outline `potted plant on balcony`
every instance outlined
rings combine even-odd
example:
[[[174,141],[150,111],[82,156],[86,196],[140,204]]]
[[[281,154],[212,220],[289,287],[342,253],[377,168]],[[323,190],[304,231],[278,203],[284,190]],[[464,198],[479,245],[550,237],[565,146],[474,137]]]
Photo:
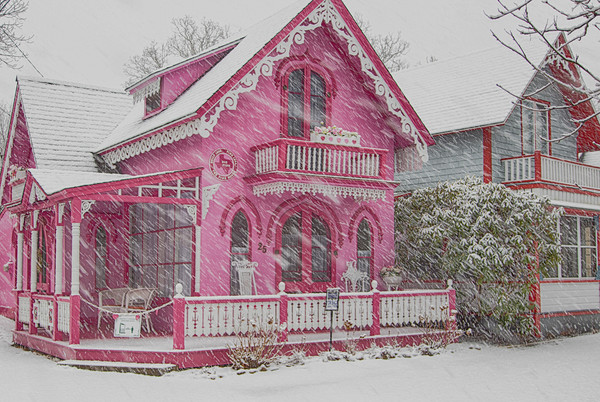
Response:
[[[346,146],[360,147],[360,136],[358,133],[345,130],[335,126],[328,126],[326,127],[315,127],[311,132],[311,141],[321,143]]]
[[[397,289],[399,288],[401,284],[404,279],[403,274],[403,269],[398,266],[386,266],[380,270],[379,274],[382,279],[387,286],[389,291],[393,287]]]

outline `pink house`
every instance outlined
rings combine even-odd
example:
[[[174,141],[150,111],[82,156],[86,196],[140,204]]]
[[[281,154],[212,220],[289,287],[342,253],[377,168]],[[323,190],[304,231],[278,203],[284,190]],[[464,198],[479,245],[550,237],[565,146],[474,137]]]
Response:
[[[432,138],[340,0],[315,0],[298,2],[251,29],[196,56],[152,74],[128,88],[127,93],[43,79],[18,78],[7,151],[1,168],[2,222],[8,259],[1,274],[5,290],[0,303],[16,309],[15,342],[64,358],[132,359],[138,361],[173,361],[182,366],[206,364],[209,360],[182,354],[190,338],[234,334],[253,313],[273,316],[288,328],[283,332],[324,330],[328,326],[324,312],[307,314],[308,308],[320,309],[325,289],[335,287],[362,293],[342,293],[343,309],[333,325],[342,326],[347,318],[377,338],[383,325],[399,326],[418,319],[416,304],[453,303],[453,290],[422,293],[376,291],[372,286],[383,288],[378,271],[394,263],[393,190],[395,157],[425,159]],[[172,352],[139,354],[99,353],[84,347],[86,339],[112,338],[113,312],[132,312],[136,307],[154,336],[173,336]],[[392,303],[413,302],[412,316],[392,312]],[[134,289],[148,291],[137,305],[132,295]]]

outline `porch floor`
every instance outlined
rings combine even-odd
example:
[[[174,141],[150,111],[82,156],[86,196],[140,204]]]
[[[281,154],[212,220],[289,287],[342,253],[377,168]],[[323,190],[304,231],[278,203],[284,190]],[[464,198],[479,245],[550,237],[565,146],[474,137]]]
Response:
[[[144,363],[171,363],[183,368],[230,364],[228,356],[228,345],[235,344],[237,336],[185,337],[185,350],[173,350],[173,336],[143,336],[139,338],[115,338],[81,339],[80,345],[69,345],[68,341],[56,341],[44,336],[30,334],[26,331],[13,331],[13,339],[15,343],[64,360],[82,360],[113,361]],[[399,328],[382,328],[379,336],[369,336],[369,330],[344,331],[338,330],[333,332],[333,347],[337,350],[344,350],[348,341],[356,342],[358,348],[364,349],[374,344],[378,345],[395,344],[406,346],[419,343],[425,333],[423,329],[416,327],[401,327]],[[329,349],[329,332],[312,332],[310,333],[292,334],[288,335],[288,342],[282,345],[282,352],[301,349],[310,356]]]

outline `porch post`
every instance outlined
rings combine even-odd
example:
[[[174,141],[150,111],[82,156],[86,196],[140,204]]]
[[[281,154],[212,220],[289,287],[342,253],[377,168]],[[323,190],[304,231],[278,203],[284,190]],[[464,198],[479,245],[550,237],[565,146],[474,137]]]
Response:
[[[24,221],[25,215],[21,213],[18,217],[17,250],[16,265],[16,287],[15,285],[16,305],[17,310],[15,316],[15,327],[16,331],[23,331],[23,325],[19,319],[20,300],[20,296],[23,290],[23,248],[24,236],[23,232],[24,228]]]
[[[55,295],[60,295],[63,291],[62,285],[63,279],[63,252],[64,230],[63,222],[64,204],[60,204],[56,206],[56,237],[55,260]]]
[[[185,350],[185,299],[182,293],[183,289],[183,285],[180,283],[178,283],[175,288],[176,294],[173,299],[173,349],[178,350]]]
[[[31,244],[30,267],[30,288],[32,293],[35,293],[37,290],[37,267],[38,259],[37,261],[38,241],[38,233],[37,220],[39,213],[37,210],[32,212],[31,230]]]
[[[446,330],[451,331],[457,331],[456,313],[457,315],[456,304],[456,290],[452,287],[453,283],[452,279],[447,279],[448,302],[448,321],[447,325]]]
[[[373,297],[372,302],[372,324],[370,330],[370,336],[380,335],[380,293],[377,287],[377,281],[373,280],[371,284],[372,288]]]
[[[71,285],[70,308],[70,321],[69,344],[79,344],[80,339],[80,251],[80,234],[81,212],[81,200],[77,199],[72,199],[71,204],[72,240],[71,255]]]
[[[25,215],[21,214],[19,217],[19,229],[17,235],[17,245],[16,278],[16,291],[23,291],[23,255],[24,233],[23,234],[24,226],[24,221]]]
[[[288,338],[288,326],[287,328],[288,320],[288,297],[285,291],[285,282],[280,282],[278,286],[279,290],[279,299],[280,307],[279,311],[280,313],[279,320],[279,324],[281,329],[279,337],[279,342],[287,342]]]
[[[200,293],[200,277],[201,255],[201,226],[199,220],[200,213],[199,215],[197,212],[197,216],[195,224],[195,249],[194,274],[195,272],[194,281],[194,290],[197,295],[201,294]]]

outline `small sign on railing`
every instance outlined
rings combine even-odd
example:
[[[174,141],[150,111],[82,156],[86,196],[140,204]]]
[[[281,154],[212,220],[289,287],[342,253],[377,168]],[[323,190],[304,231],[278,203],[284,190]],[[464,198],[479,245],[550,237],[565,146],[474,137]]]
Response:
[[[338,288],[328,288],[326,292],[326,302],[325,311],[338,311],[339,307],[339,303],[340,289]]]
[[[115,337],[140,337],[141,329],[141,314],[114,314],[113,317],[115,319],[114,334]]]

